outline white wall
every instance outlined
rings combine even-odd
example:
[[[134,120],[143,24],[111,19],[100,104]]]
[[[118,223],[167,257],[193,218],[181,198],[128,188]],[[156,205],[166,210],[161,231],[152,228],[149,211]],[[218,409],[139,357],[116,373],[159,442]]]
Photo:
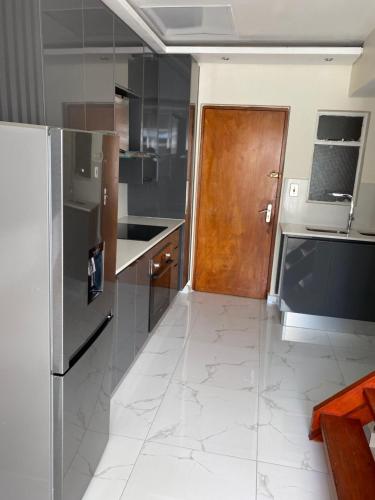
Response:
[[[349,88],[352,66],[316,65],[263,65],[211,63],[202,63],[200,72],[198,134],[200,133],[201,106],[207,104],[230,105],[277,106],[290,106],[290,118],[284,170],[284,187],[288,182],[288,178],[301,179],[300,197],[291,211],[284,188],[279,219],[289,223],[288,216],[292,214],[294,222],[304,223],[306,214],[315,214],[316,220],[310,222],[330,224],[345,224],[348,211],[347,207],[336,207],[331,205],[306,203],[306,185],[310,176],[313,153],[313,144],[318,110],[336,110],[375,111],[375,98],[349,98]],[[362,181],[375,189],[375,122],[370,116],[369,131],[363,164]],[[276,250],[273,271],[271,289],[272,294],[277,258]],[[196,165],[198,165],[199,152],[198,150]]]
[[[375,31],[374,29],[367,39],[364,45],[363,55],[354,63],[351,77],[350,90],[350,95],[357,96],[375,96]]]

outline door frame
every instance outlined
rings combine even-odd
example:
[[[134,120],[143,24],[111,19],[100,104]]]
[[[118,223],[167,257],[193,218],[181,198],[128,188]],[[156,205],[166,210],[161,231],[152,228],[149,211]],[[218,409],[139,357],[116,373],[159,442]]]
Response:
[[[284,125],[282,145],[280,159],[280,175],[276,195],[273,228],[272,226],[271,249],[268,265],[267,294],[270,290],[276,238],[281,200],[281,194],[284,176],[284,168],[287,140],[289,128],[290,110],[290,106],[238,105],[230,105],[202,104],[200,112],[200,122],[199,155],[197,177],[195,210],[194,223],[194,264],[192,282],[192,289],[195,290],[196,280],[197,240],[199,233],[199,217],[201,197],[202,172],[203,154],[203,143],[205,131],[205,114],[206,110],[219,109],[224,110],[282,111],[286,113],[286,117]]]

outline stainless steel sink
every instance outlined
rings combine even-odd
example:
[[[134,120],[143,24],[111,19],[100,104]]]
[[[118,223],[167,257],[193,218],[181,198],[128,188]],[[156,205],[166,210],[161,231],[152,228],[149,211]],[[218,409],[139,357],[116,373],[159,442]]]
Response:
[[[334,230],[336,229],[318,228],[316,227],[306,226],[307,231],[318,232],[334,234],[341,234],[346,235],[349,233],[345,230],[338,230],[340,229]]]
[[[359,231],[358,230],[359,234],[366,236],[375,237],[375,232],[363,232]]]

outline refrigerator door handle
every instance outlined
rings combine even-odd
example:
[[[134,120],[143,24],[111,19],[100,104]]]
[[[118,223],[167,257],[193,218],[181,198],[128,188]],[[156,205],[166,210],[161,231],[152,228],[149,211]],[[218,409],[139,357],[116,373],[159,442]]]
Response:
[[[112,312],[110,312],[101,324],[83,345],[79,349],[69,360],[69,366],[67,370],[63,373],[53,373],[54,376],[65,376],[74,366],[88,350],[99,337],[106,328],[113,318]]]

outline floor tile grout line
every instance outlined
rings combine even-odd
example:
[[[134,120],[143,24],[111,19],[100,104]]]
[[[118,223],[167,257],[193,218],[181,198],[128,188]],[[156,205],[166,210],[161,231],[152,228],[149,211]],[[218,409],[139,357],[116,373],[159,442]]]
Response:
[[[272,462],[264,460],[257,460],[258,463],[261,464],[269,465],[277,467],[283,467],[281,468],[291,469],[295,471],[301,471],[309,473],[320,474],[329,477],[329,472],[320,471],[315,469],[308,469],[300,467],[296,467],[291,465],[287,465],[274,462]]]
[[[230,455],[213,451],[198,449],[187,446],[179,445],[172,443],[168,443],[156,441],[149,441],[149,443],[164,447],[168,447],[176,449],[181,449],[204,454],[223,457],[224,458],[230,458],[236,460],[240,460],[242,461],[255,463],[257,459],[253,458],[242,457],[234,455]]]
[[[259,463],[258,459],[259,453],[259,428],[260,406],[260,386],[261,368],[262,346],[262,335],[264,324],[263,322],[266,321],[263,317],[263,312],[261,306],[261,320],[259,332],[259,336],[258,369],[258,376],[257,399],[257,408],[256,427],[257,431],[256,442],[256,466],[255,489],[255,500],[258,496],[258,483]],[[265,305],[266,309],[265,313],[267,314],[267,302]]]
[[[187,344],[185,342],[176,363],[175,367],[172,372],[165,390],[163,395],[161,398],[160,403],[150,425],[147,433],[145,438],[143,439],[143,443],[137,456],[133,466],[120,497],[119,496],[119,500],[126,500],[125,497],[123,499],[124,494],[126,494],[126,489],[132,476],[144,448],[153,425],[163,403],[166,395],[171,384],[172,379],[181,358],[185,350]],[[190,326],[187,326],[189,333],[187,336],[187,339],[190,335]],[[198,313],[197,316],[198,318]],[[194,325],[194,320],[193,323]]]

